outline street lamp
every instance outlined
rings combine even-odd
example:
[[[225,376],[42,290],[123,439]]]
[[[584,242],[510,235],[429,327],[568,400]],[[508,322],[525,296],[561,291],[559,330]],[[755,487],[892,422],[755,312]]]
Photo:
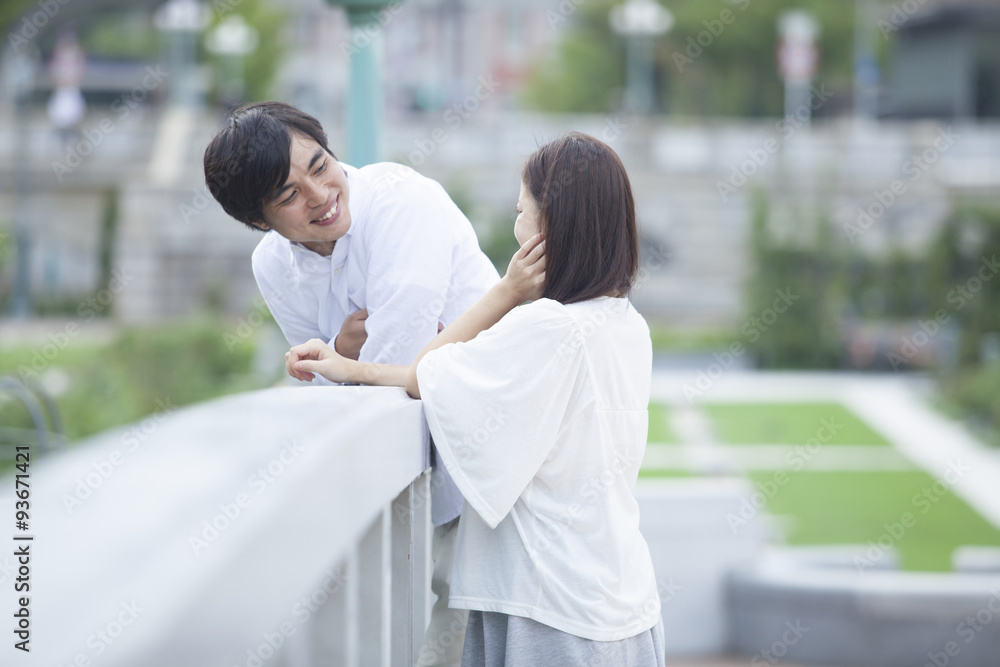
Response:
[[[237,103],[242,101],[244,90],[244,73],[243,58],[255,51],[259,43],[259,32],[239,14],[233,14],[218,24],[206,37],[205,46],[208,51],[219,56],[232,70],[231,76],[222,78],[220,89],[220,97],[224,100],[231,100]]]
[[[651,113],[654,105],[653,95],[654,79],[652,46],[654,38],[664,34],[672,28],[674,21],[673,15],[654,0],[627,0],[624,4],[613,7],[608,17],[612,30],[626,39],[627,73],[625,103],[627,110],[642,113]]]
[[[12,209],[14,240],[16,248],[16,273],[9,307],[12,315],[22,319],[32,313],[30,290],[30,260],[32,241],[29,207],[32,185],[32,177],[29,169],[28,120],[30,113],[29,107],[36,83],[38,64],[38,50],[30,49],[24,52],[12,54],[8,94],[13,102],[14,125],[15,129],[12,169],[14,184],[14,199]]]
[[[854,68],[854,113],[857,118],[876,118],[878,114],[878,88],[880,75],[876,52],[874,28],[878,23],[878,15],[879,7],[874,0],[856,0],[855,7]]]
[[[811,13],[800,10],[790,10],[779,16],[778,27],[780,38],[778,49],[778,61],[779,69],[785,85],[785,116],[795,115],[801,110],[807,122],[812,113],[809,105],[810,83],[818,64],[819,57],[815,42],[820,30],[819,24]]]
[[[154,18],[154,26],[160,31],[168,35],[170,46],[171,71],[176,73],[170,89],[170,100],[173,105],[189,105],[194,106],[197,101],[197,92],[193,74],[197,43],[196,34],[200,32],[207,26],[209,19],[209,9],[197,0],[169,0],[155,11]]]

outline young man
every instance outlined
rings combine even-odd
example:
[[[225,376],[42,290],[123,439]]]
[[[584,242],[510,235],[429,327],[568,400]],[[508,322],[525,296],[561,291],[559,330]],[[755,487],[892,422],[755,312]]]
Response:
[[[291,347],[313,338],[324,339],[344,357],[391,364],[410,364],[424,345],[444,327],[470,307],[500,278],[482,251],[470,223],[439,184],[399,164],[379,163],[358,169],[339,162],[328,148],[326,134],[316,119],[284,103],[266,102],[237,108],[206,149],[204,160],[206,183],[226,213],[253,229],[266,232],[252,255],[253,272],[261,293]],[[449,578],[462,497],[433,452],[432,501],[434,575],[431,587],[438,596],[421,654],[420,665],[459,665],[466,620],[447,608]],[[290,374],[302,380],[314,380],[314,374],[297,372],[291,367],[298,359],[285,355]]]

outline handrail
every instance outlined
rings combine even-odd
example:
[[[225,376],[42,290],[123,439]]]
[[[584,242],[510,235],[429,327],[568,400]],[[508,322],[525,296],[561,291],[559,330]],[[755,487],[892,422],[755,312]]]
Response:
[[[41,450],[47,453],[65,444],[65,433],[57,404],[46,391],[35,382],[28,382],[13,376],[0,376],[0,391],[9,394],[20,401],[28,411],[34,425],[34,437]],[[6,442],[6,434],[16,434],[20,438],[22,434],[31,432],[27,429],[18,429],[7,427],[0,430],[0,435]]]
[[[33,633],[30,656],[40,664],[76,665],[81,656],[104,666],[411,665],[422,638],[428,605],[427,555],[429,547],[428,457],[429,439],[420,404],[395,387],[283,387],[241,394],[188,407],[165,416],[142,440],[126,427],[106,433],[31,468],[32,535],[31,571],[43,585],[31,597]],[[1,482],[0,495],[10,493],[14,483]]]

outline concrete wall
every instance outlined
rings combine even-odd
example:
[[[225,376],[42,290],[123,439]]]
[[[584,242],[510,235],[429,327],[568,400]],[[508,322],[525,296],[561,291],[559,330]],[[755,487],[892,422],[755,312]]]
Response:
[[[751,659],[751,664],[767,664],[774,660],[806,664],[869,667],[918,667],[929,664],[939,667],[991,667],[1000,661],[1000,574],[898,572],[887,569],[866,570],[862,575],[853,566],[839,567],[828,562],[824,565],[787,557],[762,560],[756,567],[734,573],[727,586],[727,611],[734,649]]]
[[[651,272],[634,299],[645,315],[677,325],[725,327],[741,319],[745,280],[749,273],[747,246],[752,193],[759,188],[773,196],[773,225],[785,237],[808,236],[819,208],[829,212],[837,235],[859,252],[878,252],[893,246],[916,248],[929,243],[953,196],[992,194],[1000,184],[1000,125],[966,125],[947,128],[932,122],[857,124],[842,119],[814,124],[811,129],[797,121],[707,122],[679,119],[653,120],[608,116],[553,116],[503,113],[486,109],[453,128],[437,113],[395,119],[385,127],[384,156],[407,161],[473,202],[470,217],[481,232],[493,225],[512,226],[522,160],[540,144],[571,128],[606,139],[621,155],[632,179],[644,242],[668,257],[666,264]],[[142,275],[115,310],[126,321],[187,314],[199,308],[213,291],[226,308],[238,313],[250,307],[256,290],[249,272],[249,254],[257,238],[224,215],[203,189],[201,163],[203,149],[222,120],[216,115],[198,115],[180,124],[161,113],[123,119],[61,183],[53,172],[51,138],[43,119],[32,119],[26,130],[30,158],[14,168],[16,130],[8,119],[0,119],[0,201],[12,204],[15,169],[27,168],[33,192],[23,216],[33,233],[33,289],[42,290],[53,271],[85,292],[96,273],[93,246],[97,193],[112,184],[121,189],[121,234],[114,264]],[[334,110],[325,116],[333,150],[342,152],[345,142]]]
[[[734,532],[727,521],[727,514],[740,512],[740,503],[753,492],[747,480],[732,478],[693,478],[660,480],[640,479],[635,491],[641,514],[641,531],[648,544],[656,573],[664,626],[666,654],[677,656],[721,653],[729,647],[729,630],[726,609],[726,580],[731,570],[752,567],[755,562],[768,530],[766,521],[753,522],[742,530]]]

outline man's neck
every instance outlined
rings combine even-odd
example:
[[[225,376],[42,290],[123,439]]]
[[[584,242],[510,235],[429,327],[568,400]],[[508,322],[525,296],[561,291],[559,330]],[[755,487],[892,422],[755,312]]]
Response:
[[[325,242],[319,241],[314,242],[302,242],[302,245],[308,249],[322,256],[330,256],[335,248],[336,241]]]

